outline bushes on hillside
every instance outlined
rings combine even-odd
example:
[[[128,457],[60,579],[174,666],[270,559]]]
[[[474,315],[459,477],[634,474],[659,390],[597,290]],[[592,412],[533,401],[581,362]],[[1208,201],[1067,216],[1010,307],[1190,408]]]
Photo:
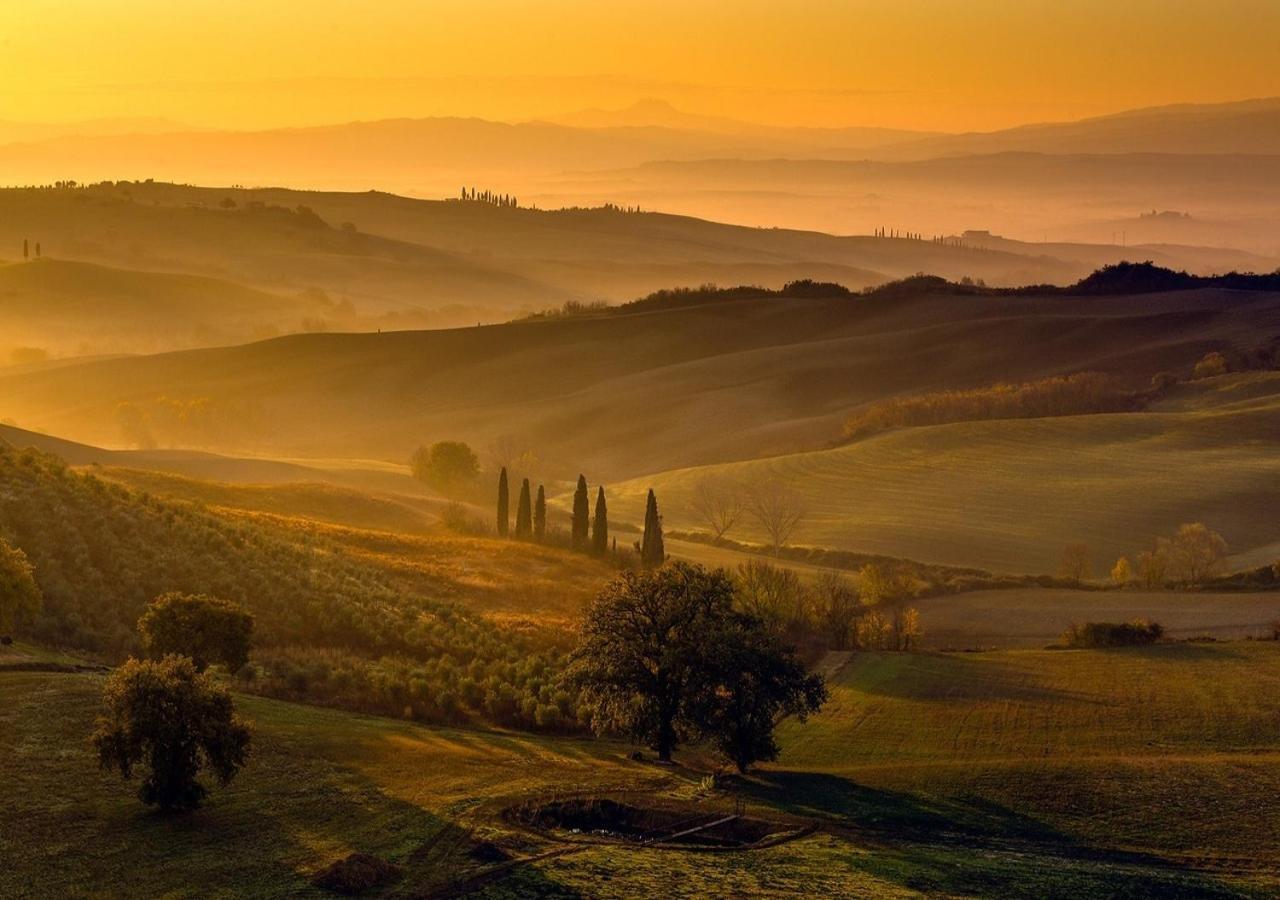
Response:
[[[188,505],[165,502],[69,469],[56,457],[34,451],[0,450],[0,532],[28,555],[46,602],[31,618],[31,634],[43,642],[95,651],[114,661],[141,650],[135,625],[152,599],[171,591],[217,596],[238,605],[253,616],[256,647],[245,686],[260,693],[333,704],[363,711],[435,720],[486,718],[505,724],[561,729],[574,727],[576,698],[562,692],[558,679],[566,649],[564,638],[534,629],[504,628],[455,605],[407,593],[389,582],[386,573],[358,561],[311,530],[289,531],[220,518]]]
[[[33,569],[25,553],[13,547],[0,536],[0,636],[9,637],[19,622],[25,625],[34,618],[41,606],[42,596],[34,577]]]
[[[850,440],[861,439],[893,428],[934,425],[964,421],[1061,416],[1132,411],[1141,409],[1146,403],[1144,396],[1122,388],[1114,378],[1095,372],[1085,372],[1067,376],[1053,377],[1018,384],[1002,383],[980,388],[936,392],[880,401],[857,410],[846,419],[843,435]]]
[[[805,584],[794,571],[760,560],[751,560],[740,565],[734,575],[735,605],[793,643],[812,649],[848,650],[853,649],[904,651],[915,649],[922,634],[918,612],[902,603],[911,596],[911,578],[907,573],[872,563],[863,567],[856,580],[831,572],[821,574],[812,584]]]
[[[1069,647],[1078,648],[1089,648],[1150,645],[1163,638],[1164,630],[1160,624],[1143,620],[1135,620],[1130,622],[1121,623],[1107,622],[1089,622],[1082,625],[1071,624],[1063,636],[1064,643]]]

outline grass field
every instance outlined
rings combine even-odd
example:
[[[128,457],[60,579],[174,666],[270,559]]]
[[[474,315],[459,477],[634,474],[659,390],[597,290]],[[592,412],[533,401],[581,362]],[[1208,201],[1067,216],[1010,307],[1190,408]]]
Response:
[[[733,785],[754,816],[798,816],[819,826],[814,834],[767,849],[716,853],[599,845],[518,866],[500,880],[474,885],[479,895],[497,897],[703,896],[713,894],[864,896],[1263,896],[1280,888],[1280,826],[1266,810],[1280,783],[1280,647],[1237,642],[1219,645],[1168,645],[1137,651],[1008,651],[996,653],[834,656],[833,699],[808,725],[784,724],[782,760]],[[95,769],[84,741],[97,706],[101,676],[0,671],[0,771],[9,810],[0,823],[0,895],[289,896],[314,894],[309,877],[354,850],[374,853],[404,867],[396,895],[432,895],[484,869],[467,853],[477,840],[492,840],[517,856],[535,856],[557,845],[509,824],[497,814],[510,803],[569,792],[633,790],[693,802],[706,759],[686,751],[674,770],[628,761],[625,746],[613,742],[426,727],[246,697],[237,701],[256,727],[254,761],[228,789],[214,789],[205,810],[170,820],[144,811],[127,786]]]
[[[840,448],[661,473],[611,486],[610,513],[630,521],[642,521],[646,491],[655,489],[668,528],[702,528],[689,506],[693,486],[711,472],[753,483],[775,476],[803,493],[810,511],[791,541],[1008,572],[1055,572],[1064,546],[1081,541],[1092,549],[1094,571],[1103,574],[1120,554],[1134,554],[1186,521],[1201,521],[1225,535],[1234,553],[1274,546],[1280,535],[1274,511],[1280,499],[1280,455],[1270,451],[1280,434],[1280,373],[1259,373],[1187,385],[1157,410],[1141,413],[973,422],[896,430]],[[731,537],[760,542],[763,534],[748,520]]]

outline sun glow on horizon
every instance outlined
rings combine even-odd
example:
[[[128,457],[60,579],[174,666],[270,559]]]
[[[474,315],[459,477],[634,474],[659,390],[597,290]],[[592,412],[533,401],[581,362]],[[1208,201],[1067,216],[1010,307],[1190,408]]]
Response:
[[[263,4],[190,0],[179,7],[153,0],[39,0],[0,9],[0,120],[51,122],[113,117],[158,117],[206,127],[262,128],[405,116],[464,115],[513,121],[548,116],[586,107],[620,107],[655,96],[691,112],[788,125],[865,125],[932,130],[986,130],[1029,122],[1073,118],[1173,102],[1210,102],[1280,94],[1273,47],[1280,30],[1280,4],[1257,0],[1221,5],[1202,0],[1075,3],[926,0],[908,5],[810,0],[788,5],[752,0],[732,4],[693,0],[678,7],[630,0],[604,5],[575,0],[536,4],[515,0],[419,2],[396,0],[370,5],[341,0]]]

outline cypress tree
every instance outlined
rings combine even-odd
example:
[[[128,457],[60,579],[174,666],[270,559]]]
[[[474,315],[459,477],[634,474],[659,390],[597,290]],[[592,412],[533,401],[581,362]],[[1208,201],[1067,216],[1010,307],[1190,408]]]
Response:
[[[515,528],[515,537],[519,540],[529,541],[532,534],[532,519],[530,495],[530,485],[527,478],[523,480],[518,503]]]
[[[641,563],[648,567],[660,566],[665,560],[665,551],[663,539],[661,520],[658,511],[656,496],[651,488],[648,493],[644,532],[641,553]]]
[[[23,243],[23,255],[24,261],[29,259],[29,244],[28,239],[24,238]]]
[[[608,553],[608,532],[607,509],[604,488],[600,485],[597,495],[594,516],[592,535],[592,551],[594,555],[602,557]]]
[[[537,492],[533,518],[533,536],[535,541],[539,543],[543,542],[545,536],[546,516],[546,510],[545,491],[543,486],[539,485]]]
[[[588,549],[588,535],[590,514],[587,483],[584,476],[580,474],[574,497],[571,536],[572,548],[579,551]]]
[[[509,528],[509,500],[507,468],[503,466],[500,472],[498,487],[497,510],[497,532],[500,537],[507,537]]]

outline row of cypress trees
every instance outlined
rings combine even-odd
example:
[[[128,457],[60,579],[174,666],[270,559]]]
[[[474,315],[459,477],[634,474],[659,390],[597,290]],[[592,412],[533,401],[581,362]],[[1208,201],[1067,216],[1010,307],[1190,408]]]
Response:
[[[536,500],[531,502],[531,488],[529,480],[525,478],[522,482],[517,508],[514,535],[517,540],[530,540],[540,543],[545,539],[546,511],[545,489],[543,485],[538,486]],[[507,469],[502,467],[499,478],[497,506],[497,531],[500,537],[510,536],[509,491]]]
[[[607,555],[611,549],[609,533],[607,503],[603,485],[598,487],[593,516],[590,510],[588,486],[584,475],[580,474],[574,496],[571,527],[571,548],[579,552],[586,552],[599,557]],[[530,504],[530,481],[526,478],[522,483],[517,509],[514,536],[518,540],[545,541],[546,506],[544,485],[538,486],[535,504]],[[666,560],[661,521],[654,492],[651,488],[648,492],[643,540],[639,546],[642,565],[659,566]],[[497,508],[497,532],[500,537],[510,536],[508,471],[503,467],[499,474]],[[611,548],[616,552],[616,538]]]

